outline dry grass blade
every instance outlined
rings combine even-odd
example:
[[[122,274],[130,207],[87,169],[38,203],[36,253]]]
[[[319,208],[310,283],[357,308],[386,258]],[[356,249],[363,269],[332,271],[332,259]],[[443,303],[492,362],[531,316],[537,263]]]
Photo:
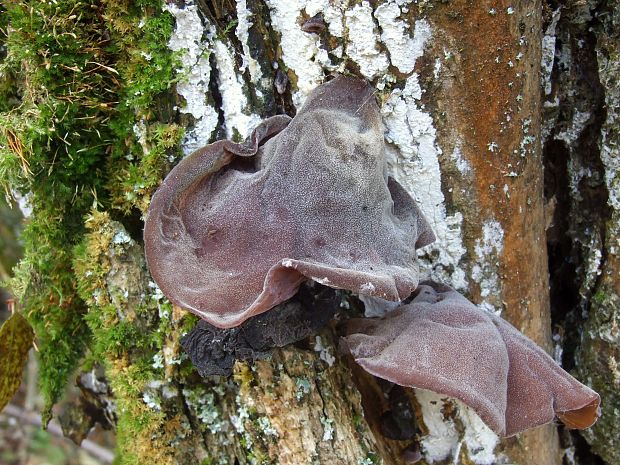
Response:
[[[24,155],[24,149],[20,139],[16,135],[12,130],[5,128],[4,130],[8,145],[9,149],[19,157],[22,169],[25,176],[31,175],[30,164]]]

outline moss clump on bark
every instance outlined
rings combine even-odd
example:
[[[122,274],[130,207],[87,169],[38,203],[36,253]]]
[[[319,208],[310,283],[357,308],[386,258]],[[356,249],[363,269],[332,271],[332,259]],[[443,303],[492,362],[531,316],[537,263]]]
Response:
[[[191,438],[195,434],[186,419],[177,386],[171,381],[175,374],[166,371],[165,367],[179,366],[182,361],[177,350],[179,335],[175,332],[184,327],[183,316],[177,316],[169,302],[163,298],[161,291],[148,280],[142,247],[131,238],[121,224],[110,219],[109,213],[93,211],[86,221],[88,231],[83,242],[76,247],[74,263],[80,296],[88,306],[86,318],[92,337],[90,358],[102,363],[116,399],[117,427],[117,464],[136,464],[149,463],[168,464],[179,463],[179,457],[192,451],[185,445],[180,450],[176,449],[181,438]],[[167,334],[173,334],[171,343],[168,342]]]
[[[63,2],[17,1],[5,3],[1,26],[6,33],[0,72],[2,77],[0,119],[0,185],[7,194],[18,192],[27,197],[34,210],[23,234],[24,258],[16,269],[12,286],[36,332],[41,362],[40,384],[46,405],[44,420],[48,420],[51,407],[62,393],[69,375],[75,370],[91,336],[86,320],[86,306],[78,294],[73,266],[75,245],[81,242],[85,230],[84,217],[94,204],[119,211],[120,218],[136,207],[143,210],[151,193],[168,167],[182,133],[180,129],[151,108],[157,108],[174,81],[174,58],[166,48],[173,26],[173,18],[162,10],[162,0],[84,2],[77,0]],[[138,121],[147,128],[141,141],[132,129]]]

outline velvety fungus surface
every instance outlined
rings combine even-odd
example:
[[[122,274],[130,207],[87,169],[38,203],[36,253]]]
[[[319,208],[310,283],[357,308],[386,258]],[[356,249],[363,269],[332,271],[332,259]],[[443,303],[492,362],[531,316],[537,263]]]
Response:
[[[345,343],[356,361],[371,374],[404,386],[426,389],[460,399],[475,410],[490,428],[502,436],[511,436],[527,429],[553,421],[556,416],[569,427],[582,429],[590,426],[598,419],[600,398],[597,393],[579,382],[566,372],[543,350],[500,317],[479,309],[450,287],[432,282],[425,282],[418,287],[417,294],[411,303],[400,307],[379,319],[354,319],[349,321]]]
[[[229,328],[270,309],[293,296],[303,281],[311,279],[325,285],[395,301],[407,298],[419,283],[415,248],[431,243],[434,236],[414,201],[396,181],[387,177],[382,122],[372,88],[363,80],[339,76],[314,90],[294,119],[278,115],[262,122],[244,144],[218,141],[188,156],[171,171],[154,196],[148,212],[144,233],[147,259],[152,275],[163,292],[171,301],[218,327]]]

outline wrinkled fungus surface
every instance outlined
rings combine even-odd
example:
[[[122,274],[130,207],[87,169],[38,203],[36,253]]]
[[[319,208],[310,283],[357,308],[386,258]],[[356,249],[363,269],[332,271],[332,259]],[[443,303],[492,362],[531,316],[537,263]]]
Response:
[[[171,171],[153,197],[145,225],[146,254],[151,273],[165,295],[173,302],[218,327],[229,328],[269,309],[293,296],[302,282],[311,279],[328,286],[396,301],[407,298],[419,283],[415,249],[431,242],[435,238],[415,202],[397,182],[386,176],[382,122],[372,89],[365,81],[340,76],[314,90],[295,118],[276,116],[262,122],[243,145],[221,140],[188,156]]]
[[[318,289],[311,289],[307,286],[302,286],[294,298],[278,306],[271,311],[250,318],[237,327],[226,329],[218,328],[202,320],[181,340],[181,344],[201,376],[219,375],[228,376],[232,374],[235,359],[250,362],[267,357],[272,348],[282,347],[301,340],[317,332],[330,321],[339,307],[342,297],[337,291],[322,286]]]
[[[501,318],[481,310],[448,286],[427,282],[420,286],[411,304],[402,306],[380,319],[355,319],[349,321],[345,343],[356,361],[371,374],[401,385],[425,389],[458,398],[474,409],[487,424],[499,435],[510,436],[530,428],[551,422],[556,416],[571,428],[587,428],[598,419],[600,398],[597,393],[580,383],[557,365],[542,349]]]

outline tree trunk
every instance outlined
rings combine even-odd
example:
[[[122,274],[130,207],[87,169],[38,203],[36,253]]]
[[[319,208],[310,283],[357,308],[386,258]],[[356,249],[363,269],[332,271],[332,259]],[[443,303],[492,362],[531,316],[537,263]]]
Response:
[[[618,369],[618,224],[617,174],[618,156],[617,33],[610,27],[620,14],[605,2],[569,2],[555,11],[539,1],[276,0],[152,1],[140,3],[106,0],[90,6],[76,2],[75,11],[90,11],[76,20],[72,8],[39,6],[41,22],[13,24],[6,40],[12,71],[3,78],[15,86],[21,73],[32,81],[11,111],[41,110],[52,97],[57,104],[93,92],[89,99],[71,101],[82,108],[97,100],[95,127],[62,130],[58,108],[40,127],[56,124],[60,127],[39,140],[3,107],[3,120],[21,142],[30,165],[25,167],[15,151],[11,190],[25,192],[34,209],[23,262],[13,284],[40,338],[42,363],[65,363],[63,374],[42,373],[42,387],[49,403],[56,401],[67,376],[79,365],[78,383],[88,404],[104,414],[83,419],[89,425],[103,417],[116,429],[119,463],[286,464],[408,464],[419,448],[426,463],[520,464],[560,465],[568,449],[585,465],[592,456],[580,436],[557,428],[551,424],[502,441],[463,403],[429,392],[394,388],[367,374],[338,349],[338,331],[334,322],[313,338],[274,351],[268,359],[235,363],[233,376],[202,379],[184,355],[179,342],[197,320],[168,302],[147,274],[141,234],[142,220],[154,189],[179,157],[220,138],[244,139],[262,118],[283,113],[294,115],[312,89],[336,72],[363,76],[374,85],[383,116],[389,171],[419,203],[438,239],[418,254],[426,274],[459,290],[484,309],[499,314],[602,392],[604,416],[584,437],[610,465],[620,464],[619,452],[605,449],[604,440],[618,445]],[[34,56],[24,51],[29,40],[51,27],[76,35],[75,42],[92,40],[102,52],[73,51],[63,66],[82,66],[81,53],[93,53],[104,81],[93,84],[84,76],[83,94],[58,88],[42,94],[36,83],[45,81],[46,60],[59,69],[51,44],[33,41]],[[81,173],[75,167],[71,150],[98,145],[83,135],[101,128],[101,148]],[[68,354],[45,355],[57,341],[43,334],[51,328],[82,335]],[[43,219],[55,210],[65,230],[45,242],[48,259],[36,262],[34,237],[53,237]],[[59,185],[52,170],[74,170],[56,206],[47,204],[45,185]],[[414,431],[402,441],[385,438],[385,415],[397,416]],[[24,21],[27,5],[8,2],[13,21]],[[320,13],[319,27],[304,33],[303,24]],[[51,311],[32,295],[45,297],[62,312]],[[67,276],[47,267],[48,261],[69,270]],[[343,296],[343,306],[360,305],[354,296]],[[55,166],[54,144],[65,165]],[[57,315],[77,315],[73,324]],[[74,21],[88,22],[88,34]],[[76,408],[64,404],[62,417]]]

